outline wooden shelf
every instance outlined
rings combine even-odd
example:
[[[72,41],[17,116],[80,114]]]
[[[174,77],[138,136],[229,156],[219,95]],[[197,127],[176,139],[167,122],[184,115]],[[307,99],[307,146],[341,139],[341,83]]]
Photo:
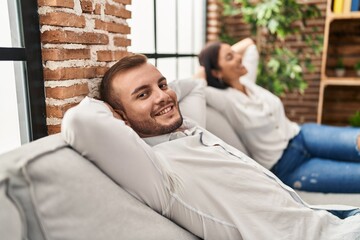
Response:
[[[332,12],[327,16],[327,20],[330,21],[334,20],[349,19],[356,19],[360,18],[360,11],[356,12],[342,13],[332,13]]]
[[[328,0],[327,3],[325,24],[324,33],[324,43],[321,70],[321,79],[320,83],[317,122],[322,124],[323,115],[327,119],[343,115],[342,119],[346,119],[346,115],[350,114],[355,109],[360,108],[360,102],[355,99],[359,99],[360,77],[357,77],[353,67],[360,59],[360,31],[360,11],[355,12],[337,13],[332,13],[332,4],[333,0]],[[347,73],[344,77],[336,77],[334,70],[339,59],[342,59]],[[342,100],[340,99],[344,99],[345,105],[340,105]],[[344,91],[346,98],[344,98]],[[331,109],[335,105],[337,106]]]
[[[343,79],[335,78],[329,78],[322,80],[321,83],[327,85],[337,85],[352,86],[352,85],[356,86],[360,86],[360,79],[358,78],[341,78]]]

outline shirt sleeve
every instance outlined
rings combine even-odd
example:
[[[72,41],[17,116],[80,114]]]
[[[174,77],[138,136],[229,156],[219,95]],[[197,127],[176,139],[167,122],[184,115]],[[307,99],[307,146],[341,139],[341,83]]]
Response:
[[[257,78],[257,73],[259,61],[259,53],[255,44],[253,44],[246,48],[242,60],[243,65],[244,65],[248,72],[248,73],[241,77],[240,80],[242,81],[246,81],[250,82],[255,83]]]
[[[65,140],[69,144],[84,157],[93,162],[107,175],[136,198],[158,211],[164,208],[166,193],[164,183],[163,171],[152,148],[148,145],[129,127],[121,120],[115,118],[109,108],[101,101],[86,97],[79,105],[67,111],[62,122],[62,135]]]
[[[181,80],[176,80],[169,83],[170,88],[172,88],[176,93],[178,98],[180,109],[182,115],[191,119],[197,123],[201,127],[205,128],[206,122],[206,104],[204,88],[205,88],[206,82],[205,80],[195,79],[185,79]]]

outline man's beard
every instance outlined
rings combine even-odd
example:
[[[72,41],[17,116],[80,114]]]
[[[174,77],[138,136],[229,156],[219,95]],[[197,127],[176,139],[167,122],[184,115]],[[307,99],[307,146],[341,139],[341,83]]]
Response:
[[[183,122],[183,118],[179,108],[178,110],[179,114],[179,119],[170,125],[163,125],[155,123],[152,121],[135,121],[128,119],[128,121],[132,129],[136,132],[141,136],[157,136],[170,133],[175,131],[176,130],[181,126]]]

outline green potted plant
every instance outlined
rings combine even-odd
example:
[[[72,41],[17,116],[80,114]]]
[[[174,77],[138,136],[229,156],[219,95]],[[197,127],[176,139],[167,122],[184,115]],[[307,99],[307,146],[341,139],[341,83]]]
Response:
[[[359,62],[358,60],[354,66],[354,69],[356,73],[356,75],[360,77],[360,59]]]
[[[344,76],[346,71],[345,68],[343,61],[342,57],[341,59],[340,57],[337,61],[335,68],[335,75],[338,77],[342,77]]]
[[[282,96],[287,92],[296,91],[303,93],[307,86],[307,82],[304,78],[304,69],[311,73],[316,69],[312,63],[312,58],[313,54],[317,55],[321,53],[323,44],[322,36],[309,34],[301,29],[306,27],[310,21],[321,16],[321,10],[314,4],[303,4],[296,0],[227,0],[221,0],[224,8],[223,16],[240,16],[246,23],[250,24],[252,30],[253,36],[257,35],[257,41],[260,57],[257,78],[257,84],[267,89],[277,95]],[[295,36],[305,42],[307,46],[312,49],[312,52],[305,52],[303,48],[297,49],[291,48],[291,43],[286,41],[287,36]],[[222,29],[223,36],[228,36],[225,26]],[[227,41],[227,38],[221,39]],[[228,41],[229,45],[233,43]]]
[[[350,116],[349,120],[349,124],[354,127],[360,127],[360,111],[356,111],[352,116]]]

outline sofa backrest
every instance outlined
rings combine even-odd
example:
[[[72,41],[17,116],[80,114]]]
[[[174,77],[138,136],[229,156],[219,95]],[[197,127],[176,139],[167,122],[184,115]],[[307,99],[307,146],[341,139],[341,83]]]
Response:
[[[6,195],[6,182],[5,178],[4,181],[0,181],[0,233],[1,239],[14,240],[18,240],[22,239],[22,232],[23,232],[20,212],[15,203],[10,200]]]
[[[206,128],[207,130],[223,140],[225,142],[241,151],[247,155],[249,155],[249,154],[245,146],[237,135],[232,127],[226,118],[213,108],[209,106],[206,106]]]
[[[6,154],[0,156],[0,233],[1,239],[32,239],[36,240],[49,239],[87,239],[176,239],[199,239],[193,235],[157,213],[134,198],[115,183],[89,161],[85,159],[72,149],[62,140],[61,136],[58,134],[38,140]]]

